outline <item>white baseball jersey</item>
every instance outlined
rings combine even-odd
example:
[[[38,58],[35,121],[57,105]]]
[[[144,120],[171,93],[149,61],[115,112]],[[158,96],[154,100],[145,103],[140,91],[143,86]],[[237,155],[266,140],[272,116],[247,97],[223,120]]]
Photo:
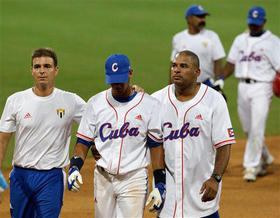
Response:
[[[162,144],[162,139],[161,124],[159,118],[159,102],[145,93],[137,93],[134,98],[127,102],[121,103],[114,98],[111,93],[111,89],[108,89],[92,97],[88,102],[77,133],[77,137],[81,138],[88,141],[94,141],[97,149],[102,157],[97,161],[97,165],[102,167],[111,174],[121,175],[140,168],[146,167],[149,163],[149,157],[146,143],[148,137],[154,141]]]
[[[184,50],[189,50],[195,53],[199,57],[200,63],[201,74],[198,78],[198,82],[202,82],[214,76],[214,61],[218,60],[225,57],[225,52],[221,42],[218,35],[214,32],[210,30],[205,29],[194,35],[189,33],[187,29],[174,35],[172,42],[172,46],[171,61],[175,58],[176,53],[180,52]]]
[[[69,146],[72,133],[72,122],[78,122],[79,124],[82,114],[82,110],[86,103],[80,97],[73,93],[68,92],[55,88],[51,95],[44,97],[40,97],[34,94],[31,88],[29,89],[15,93],[8,98],[0,121],[0,132],[15,132],[15,145],[12,164],[20,167],[37,169],[40,170],[46,170],[54,168],[61,168],[66,167],[69,163]]]
[[[235,143],[234,135],[226,102],[220,94],[208,86],[201,84],[199,91],[193,99],[185,102],[181,102],[176,98],[174,85],[172,84],[156,92],[152,95],[156,98],[163,104],[161,114],[165,154],[165,161],[167,169],[166,200],[159,217],[203,217],[215,213],[219,208],[219,202],[221,191],[221,182],[217,195],[215,199],[206,203],[201,201],[200,189],[203,183],[211,177],[214,168],[216,153],[216,149],[225,145]]]
[[[248,34],[250,33],[243,33],[237,36],[234,41],[232,45],[228,56],[227,61],[235,65],[235,76],[238,78],[248,78],[263,82],[272,82],[275,76],[275,71],[280,71],[280,39],[269,31],[267,30],[264,34],[259,37],[253,37]]]
[[[269,31],[268,30],[260,36],[256,37],[249,36],[249,33],[242,33],[236,37],[230,50],[227,61],[235,65],[235,76],[238,78],[247,78],[259,81],[255,83],[246,83],[241,80],[238,86],[238,113],[243,129],[248,135],[244,157],[243,166],[246,167],[257,167],[262,165],[262,158],[266,158],[270,155],[264,142],[265,140],[265,129],[271,101],[273,95],[272,82],[275,76],[275,71],[280,71],[280,39]]]

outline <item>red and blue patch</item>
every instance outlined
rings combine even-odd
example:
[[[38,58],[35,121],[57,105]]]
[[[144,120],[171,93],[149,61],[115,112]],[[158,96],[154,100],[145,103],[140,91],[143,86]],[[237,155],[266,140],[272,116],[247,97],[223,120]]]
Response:
[[[234,137],[234,133],[233,128],[228,128],[228,131],[229,137]]]

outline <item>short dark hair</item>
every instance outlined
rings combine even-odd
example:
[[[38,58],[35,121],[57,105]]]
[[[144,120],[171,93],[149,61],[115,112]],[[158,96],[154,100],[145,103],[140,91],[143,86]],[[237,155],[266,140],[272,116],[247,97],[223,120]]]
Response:
[[[35,49],[32,54],[31,62],[31,66],[33,66],[33,59],[39,57],[49,57],[53,59],[54,65],[56,67],[58,63],[57,56],[55,52],[52,48],[37,48],[39,49]]]
[[[194,53],[188,50],[183,50],[185,51],[178,52],[176,56],[175,57],[179,55],[182,55],[189,56],[191,59],[192,64],[195,70],[199,69],[200,64],[198,56]]]

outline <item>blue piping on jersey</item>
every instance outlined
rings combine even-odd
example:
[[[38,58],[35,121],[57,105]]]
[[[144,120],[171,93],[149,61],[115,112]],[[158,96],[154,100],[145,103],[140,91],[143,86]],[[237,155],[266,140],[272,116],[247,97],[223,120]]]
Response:
[[[113,96],[113,98],[117,101],[122,103],[131,101],[135,96],[136,96],[137,92],[134,92],[133,95],[129,96],[131,97],[125,98],[120,98]]]

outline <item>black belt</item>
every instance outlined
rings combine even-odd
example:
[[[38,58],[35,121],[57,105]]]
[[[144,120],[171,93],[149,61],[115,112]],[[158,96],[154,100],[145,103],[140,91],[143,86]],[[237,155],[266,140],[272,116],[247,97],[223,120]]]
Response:
[[[251,84],[259,82],[258,81],[253,79],[245,78],[241,78],[240,81],[242,82],[246,82],[244,83]]]

